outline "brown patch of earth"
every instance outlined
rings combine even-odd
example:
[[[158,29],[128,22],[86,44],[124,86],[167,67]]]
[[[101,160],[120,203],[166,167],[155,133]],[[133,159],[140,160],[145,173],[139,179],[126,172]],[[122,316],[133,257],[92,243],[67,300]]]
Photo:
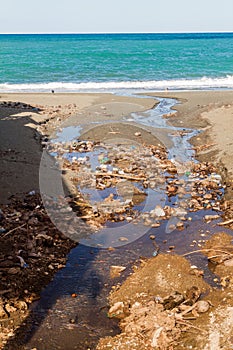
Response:
[[[202,272],[194,266],[190,266],[189,262],[180,256],[161,255],[143,262],[140,267],[135,267],[135,272],[120,286],[115,287],[109,297],[110,306],[109,317],[115,317],[120,319],[121,334],[114,337],[108,337],[101,339],[97,347],[98,350],[115,349],[128,349],[133,350],[150,349],[174,349],[178,350],[185,349],[195,349],[216,350],[220,349],[228,350],[232,348],[233,332],[233,288],[232,267],[233,253],[232,237],[221,232],[214,235],[206,244],[202,252],[209,256],[209,263],[213,265],[213,255],[221,256],[222,260],[215,261],[215,272],[221,277],[222,289],[211,288],[203,279]]]

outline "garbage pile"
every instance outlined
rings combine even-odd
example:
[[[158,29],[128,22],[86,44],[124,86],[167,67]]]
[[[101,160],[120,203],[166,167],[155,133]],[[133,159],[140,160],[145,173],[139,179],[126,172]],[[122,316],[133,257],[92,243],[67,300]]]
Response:
[[[44,208],[39,194],[33,192],[22,199],[12,197],[10,205],[2,205],[0,212],[0,240],[1,244],[0,261],[0,319],[2,324],[7,323],[14,313],[18,311],[21,313],[27,311],[28,304],[39,297],[42,287],[48,284],[55,272],[66,264],[66,254],[77,244],[61,234],[51,222]]]
[[[117,350],[130,349],[138,350],[141,349],[173,349],[180,341],[180,339],[184,333],[193,336],[201,334],[205,335],[206,330],[199,327],[194,321],[202,318],[204,314],[210,314],[214,307],[210,300],[203,300],[203,291],[205,294],[209,287],[203,280],[201,275],[194,274],[193,269],[185,259],[177,256],[171,256],[160,254],[158,257],[150,259],[136,271],[120,286],[116,286],[112,291],[109,298],[110,304],[108,315],[111,318],[116,318],[120,320],[121,333],[113,337],[106,337],[100,340],[97,347],[98,350],[102,350],[113,348]],[[158,283],[160,279],[160,286]]]
[[[114,222],[125,221],[136,223],[141,222],[146,226],[155,227],[160,226],[162,220],[167,220],[173,217],[179,218],[172,229],[183,229],[187,220],[192,220],[188,213],[208,209],[217,212],[206,221],[216,220],[220,217],[218,213],[221,211],[221,203],[224,187],[221,183],[221,176],[217,173],[217,169],[209,162],[198,163],[192,162],[183,165],[174,159],[169,159],[165,147],[160,144],[156,145],[134,145],[110,144],[98,142],[76,140],[71,142],[63,143],[50,143],[48,150],[60,164],[61,170],[65,173],[75,186],[77,191],[73,203],[81,204],[83,211],[82,218],[88,222],[92,227],[101,227],[108,221]]]

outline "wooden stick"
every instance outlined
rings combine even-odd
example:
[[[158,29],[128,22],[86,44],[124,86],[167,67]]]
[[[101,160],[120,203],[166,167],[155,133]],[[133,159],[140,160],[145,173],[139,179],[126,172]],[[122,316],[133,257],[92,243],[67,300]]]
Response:
[[[99,172],[101,173],[95,173],[96,176],[102,176],[119,177],[131,180],[139,181],[144,180],[146,180],[146,177],[141,177],[129,175],[123,174],[105,173]]]
[[[93,207],[89,204],[84,202],[74,201],[72,202],[81,207],[87,208],[91,208]]]
[[[217,225],[222,226],[227,225],[233,223],[233,219],[231,219],[224,222],[218,223],[217,224]]]
[[[204,330],[191,324],[191,323],[186,320],[187,321],[180,320],[176,320],[176,322],[187,326],[191,328],[193,328],[202,332],[206,333],[208,332]]]
[[[193,253],[208,252],[213,251],[229,255],[233,255],[231,253],[224,251],[220,250],[216,250],[213,248],[209,249],[203,249],[197,250],[183,254],[182,256],[184,257],[188,255],[195,254]]]
[[[233,254],[228,253],[230,254],[226,253],[225,254],[229,256],[227,257],[225,257],[224,261],[227,260],[231,259],[232,256],[233,258]],[[224,258],[223,257],[222,255],[215,255],[213,256],[209,256],[208,259],[212,259],[220,257]]]
[[[0,295],[3,295],[12,291],[12,289],[7,289],[9,290],[4,290],[0,291]]]
[[[1,237],[5,237],[12,233],[18,229],[19,229],[25,226],[27,223],[24,223],[24,224],[13,229],[9,231],[5,234]]]

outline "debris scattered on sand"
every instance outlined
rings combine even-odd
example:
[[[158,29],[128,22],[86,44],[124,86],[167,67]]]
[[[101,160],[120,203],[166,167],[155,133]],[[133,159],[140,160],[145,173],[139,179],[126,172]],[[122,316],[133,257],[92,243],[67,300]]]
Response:
[[[0,322],[2,326],[0,336],[0,348],[7,340],[10,334],[16,329],[18,324],[26,317],[29,304],[38,299],[41,291],[42,287],[47,285],[56,271],[65,266],[67,253],[77,244],[63,236],[54,226],[50,220],[43,206],[39,194],[27,195],[22,199],[13,196],[10,205],[2,205],[1,210],[0,225],[5,228],[0,234],[1,249],[0,256]]]
[[[169,160],[165,147],[160,144],[154,145],[118,145],[96,142],[75,140],[71,142],[59,143],[50,143],[47,151],[55,156],[66,178],[73,183],[74,192],[74,203],[82,203],[83,211],[83,218],[94,228],[100,228],[108,221],[131,221],[136,225],[140,220],[144,225],[153,227],[160,226],[160,221],[175,217],[179,219],[171,230],[176,229],[184,229],[188,212],[209,209],[220,213],[221,203],[224,187],[221,183],[221,177],[216,173],[216,169],[210,162],[200,163],[189,162],[183,170],[175,160]],[[137,206],[146,204],[150,196],[154,196],[154,202],[158,201],[165,204],[157,204],[148,211],[138,211]],[[219,213],[205,216],[206,221],[216,220],[220,218]]]

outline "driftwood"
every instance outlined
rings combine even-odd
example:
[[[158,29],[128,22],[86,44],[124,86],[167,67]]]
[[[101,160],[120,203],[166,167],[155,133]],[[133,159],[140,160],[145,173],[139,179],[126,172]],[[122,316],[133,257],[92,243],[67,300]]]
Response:
[[[146,177],[144,176],[138,177],[140,176],[126,175],[128,174],[109,173],[99,172],[95,174],[98,178],[98,176],[103,177],[107,176],[112,177],[117,177],[126,179],[130,180],[139,181],[146,180]]]
[[[232,253],[225,251],[213,248],[209,249],[202,249],[189,252],[182,255],[184,257],[192,254],[199,253],[209,252],[213,251],[224,254],[229,255],[231,258],[232,254]]]
[[[222,226],[227,225],[233,223],[233,219],[232,219],[219,223],[217,223],[217,225]]]
[[[12,233],[18,229],[19,229],[25,226],[26,224],[25,222],[24,224],[14,228],[14,229],[11,230],[4,234],[2,237],[5,237]]]
[[[93,207],[89,204],[85,202],[77,201],[74,200],[73,203],[81,207],[87,208],[91,208]]]

